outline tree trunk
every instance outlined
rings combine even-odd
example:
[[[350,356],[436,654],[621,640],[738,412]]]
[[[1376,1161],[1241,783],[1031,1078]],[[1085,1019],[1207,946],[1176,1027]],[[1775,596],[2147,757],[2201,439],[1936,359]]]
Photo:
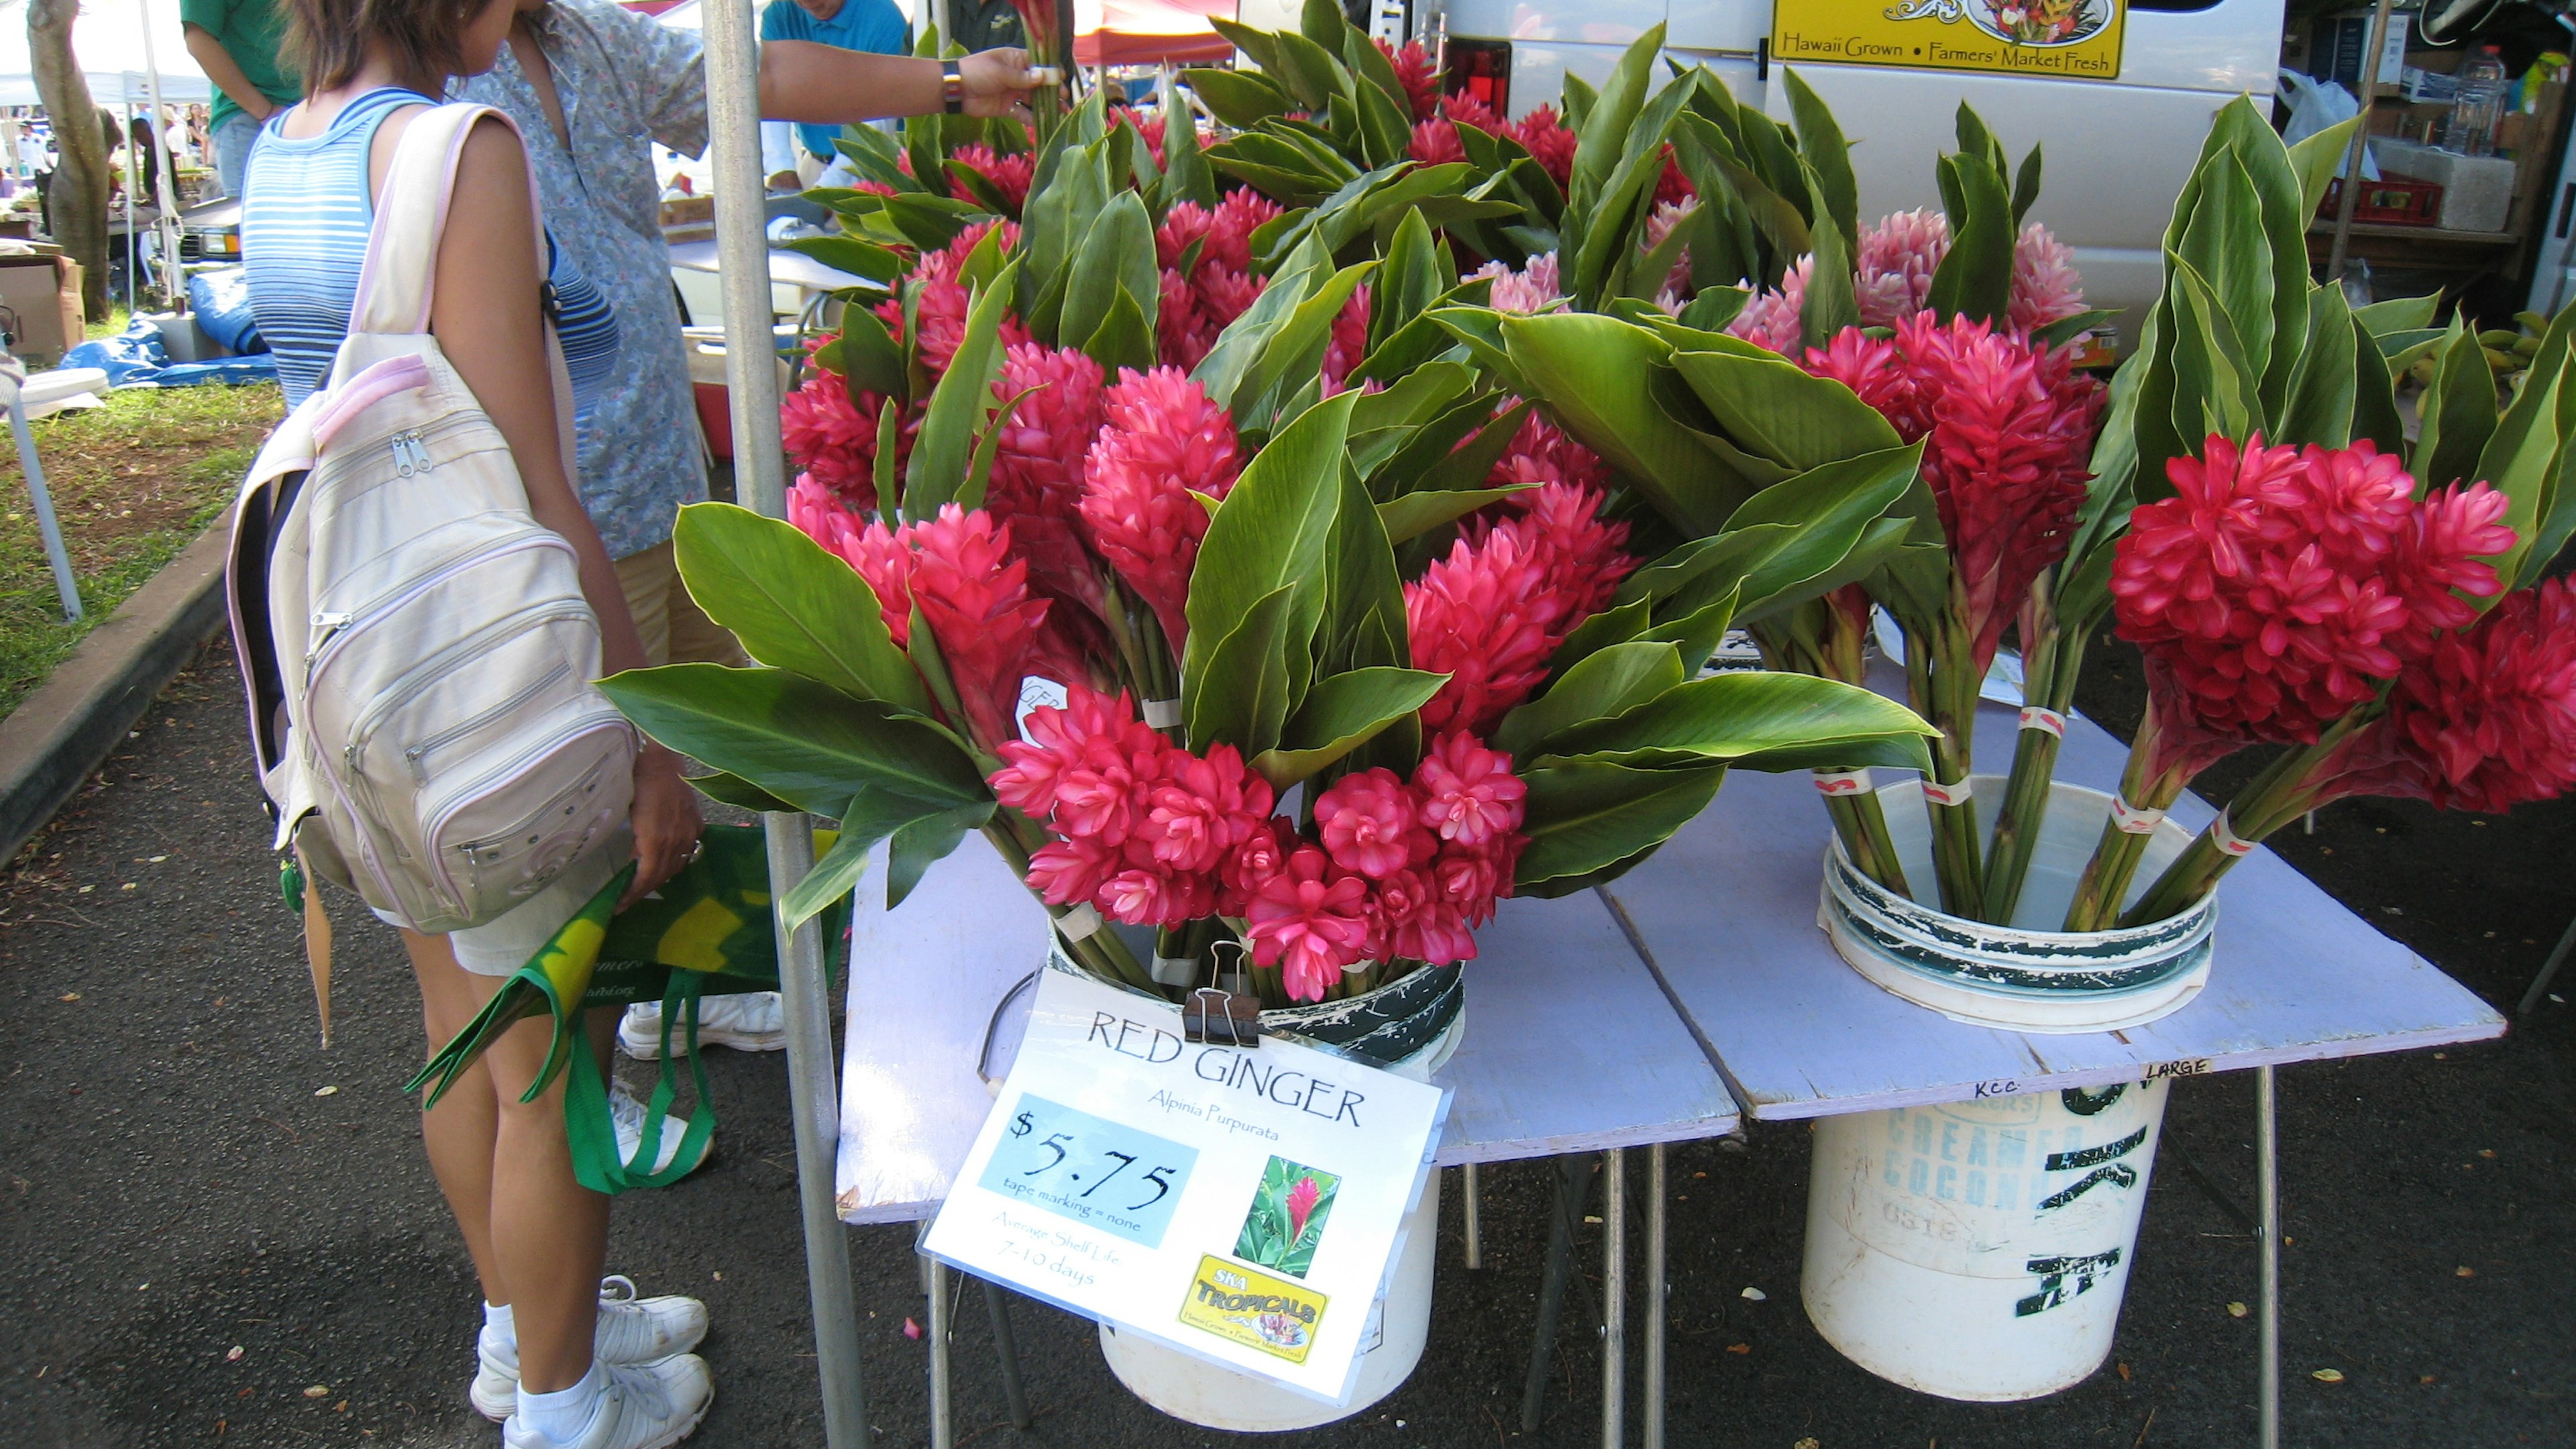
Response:
[[[108,150],[95,117],[99,114],[73,51],[72,26],[79,12],[78,0],[28,0],[27,17],[30,56],[39,95],[48,117],[59,162],[47,195],[54,239],[83,270],[83,307],[90,320],[108,317],[108,207],[111,184]]]

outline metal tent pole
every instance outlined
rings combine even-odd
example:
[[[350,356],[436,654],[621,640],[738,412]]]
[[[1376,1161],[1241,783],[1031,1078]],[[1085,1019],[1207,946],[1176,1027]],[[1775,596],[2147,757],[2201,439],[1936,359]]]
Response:
[[[166,131],[167,124],[156,52],[152,37],[152,12],[150,0],[138,0],[147,69],[147,86],[152,119],[151,132],[159,204],[156,209],[156,237],[159,243],[160,265],[157,271],[164,311],[175,311],[178,294],[182,290],[177,222],[178,199]]]
[[[725,314],[726,364],[738,497],[764,516],[784,516],[785,492],[759,132],[758,68],[753,0],[706,0],[704,32],[719,263]],[[812,920],[779,941],[792,1115],[812,1312],[828,1449],[862,1449],[869,1437],[848,1243],[834,1203],[837,1108],[820,926]],[[772,813],[764,816],[773,891],[781,897],[813,867],[811,825],[802,813]]]
[[[2258,1433],[2261,1449],[2278,1449],[2280,1438],[2280,1226],[2277,1156],[2277,1100],[2275,1068],[2267,1064],[2256,1069],[2259,1242],[2259,1336]]]

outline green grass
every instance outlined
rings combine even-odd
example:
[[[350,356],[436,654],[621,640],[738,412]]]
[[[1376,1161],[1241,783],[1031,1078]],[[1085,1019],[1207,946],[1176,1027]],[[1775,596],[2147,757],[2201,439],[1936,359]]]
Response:
[[[283,414],[276,386],[139,389],[111,394],[105,408],[61,413],[31,425],[86,613],[80,623],[65,623],[13,444],[0,444],[0,623],[0,715],[15,709],[72,650],[80,638],[222,515],[268,428]]]

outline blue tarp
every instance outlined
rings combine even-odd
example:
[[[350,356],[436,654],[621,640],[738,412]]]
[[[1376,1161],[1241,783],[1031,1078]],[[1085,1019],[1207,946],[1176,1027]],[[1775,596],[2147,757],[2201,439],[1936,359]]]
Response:
[[[95,367],[107,372],[111,387],[171,387],[219,383],[240,384],[275,381],[275,360],[267,354],[176,364],[170,362],[156,326],[140,320],[115,337],[85,342],[69,350],[59,365],[63,367]]]

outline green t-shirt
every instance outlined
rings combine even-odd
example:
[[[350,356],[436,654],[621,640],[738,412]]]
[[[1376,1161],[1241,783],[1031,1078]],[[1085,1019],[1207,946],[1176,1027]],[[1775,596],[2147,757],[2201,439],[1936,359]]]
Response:
[[[275,103],[290,104],[301,97],[301,82],[281,55],[284,20],[278,0],[180,0],[180,21],[206,30],[220,43],[253,86]],[[218,126],[241,109],[217,87],[210,115],[210,126]]]

